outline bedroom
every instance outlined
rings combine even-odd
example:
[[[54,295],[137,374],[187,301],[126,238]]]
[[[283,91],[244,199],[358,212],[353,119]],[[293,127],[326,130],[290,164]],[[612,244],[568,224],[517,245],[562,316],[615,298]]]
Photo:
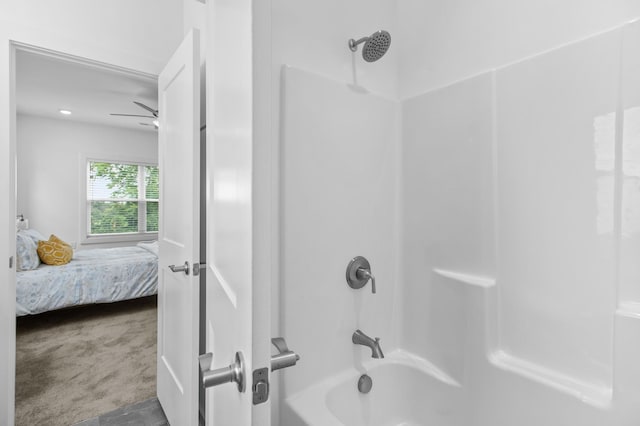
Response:
[[[74,253],[72,262],[61,266],[51,265],[26,264],[18,257],[16,266],[25,270],[17,273],[17,317],[16,424],[33,424],[57,418],[64,424],[70,424],[155,395],[155,365],[157,258],[152,246],[136,247],[138,243],[156,240],[158,222],[157,135],[152,114],[134,104],[133,100],[155,107],[157,103],[157,84],[155,79],[64,60],[28,50],[18,50],[17,55],[17,210],[18,248],[21,238],[41,234],[37,239],[47,240],[52,233],[70,245]],[[43,381],[27,366],[33,362],[47,365],[51,370]],[[82,283],[91,274],[98,277],[96,287],[86,288]],[[101,364],[101,373],[91,375],[90,368],[97,363]],[[110,113],[141,114],[148,117],[114,116]],[[120,396],[108,391],[115,387],[120,389]],[[97,334],[96,327],[110,331]],[[119,196],[130,201],[113,201]],[[126,322],[135,322],[136,326],[124,326]]]

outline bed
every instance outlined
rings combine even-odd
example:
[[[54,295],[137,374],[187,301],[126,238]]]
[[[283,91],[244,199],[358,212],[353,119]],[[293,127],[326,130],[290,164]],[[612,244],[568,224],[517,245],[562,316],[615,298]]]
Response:
[[[41,264],[35,269],[16,272],[16,316],[30,315],[72,306],[99,303],[107,303],[157,294],[158,267],[157,243],[141,243],[136,246],[98,249],[79,250],[74,253],[70,263],[59,266]]]

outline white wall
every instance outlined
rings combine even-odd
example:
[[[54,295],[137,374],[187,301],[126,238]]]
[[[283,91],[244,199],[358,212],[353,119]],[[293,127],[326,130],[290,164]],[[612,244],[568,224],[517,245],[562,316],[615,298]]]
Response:
[[[371,355],[370,349],[353,345],[351,336],[358,328],[371,337],[380,337],[382,350],[388,353],[396,347],[397,338],[393,314],[398,280],[395,272],[397,228],[395,182],[397,159],[398,105],[396,101],[352,90],[348,85],[290,67],[286,70],[283,126],[281,206],[282,255],[282,332],[291,347],[300,353],[302,361],[284,377],[288,396],[341,370],[361,366]],[[359,290],[351,289],[346,282],[345,273],[349,261],[356,256],[365,256],[369,261],[377,282],[377,293],[372,295],[371,282]]]
[[[458,0],[446,1],[426,0],[399,0],[398,5],[398,42],[393,46],[399,50],[399,94],[404,98],[427,91],[556,47],[562,44],[578,40],[608,29],[640,16],[640,2],[629,0],[539,0],[482,0],[478,1]]]
[[[102,4],[77,0],[68,0],[54,3],[41,0],[36,2],[8,1],[0,2],[0,156],[3,162],[0,175],[0,197],[8,202],[7,208],[0,213],[0,240],[8,243],[0,247],[0,259],[8,266],[7,260],[15,251],[13,235],[15,227],[15,191],[13,170],[15,119],[12,107],[13,63],[9,41],[13,40],[152,74],[158,74],[165,62],[181,41],[183,33],[182,0],[161,1],[146,0],[133,2],[122,0]],[[15,314],[14,308],[15,290],[12,285],[5,285],[0,291],[0,405],[0,422],[9,426],[13,425],[14,398]],[[14,269],[2,268],[0,272],[0,282],[13,283]]]
[[[640,295],[638,259],[638,120],[637,47],[640,42],[638,22],[600,33],[594,33],[638,14],[637,4],[615,2],[554,5],[555,15],[544,15],[533,2],[496,10],[497,2],[465,3],[464,9],[455,3],[428,4],[430,13],[444,21],[433,30],[417,17],[427,17],[427,4],[401,3],[401,28],[407,35],[438,30],[436,35],[410,40],[418,54],[406,52],[401,56],[402,95],[411,97],[403,101],[403,174],[404,270],[431,270],[419,284],[405,279],[403,339],[400,344],[426,358],[464,384],[468,397],[469,418],[477,425],[602,424],[632,424],[631,407],[637,406],[640,389],[634,358],[640,350],[637,340]],[[465,321],[466,312],[480,312],[478,324],[486,329],[480,334]],[[534,33],[528,20],[549,31]],[[539,50],[547,50],[539,55],[524,58]],[[576,43],[566,42],[592,35]],[[580,15],[568,20],[571,11]],[[434,47],[440,41],[447,47]]]
[[[348,39],[370,35],[383,28],[396,37],[396,3],[383,0],[345,2],[337,0],[319,2],[308,0],[272,0],[271,22],[272,28],[271,52],[272,58],[271,124],[274,182],[279,180],[281,141],[282,76],[281,69],[285,65],[312,72],[325,84],[350,85],[353,89],[370,92],[395,100],[398,90],[397,62],[399,53],[394,44],[385,56],[375,63],[366,63],[361,56],[361,49],[355,54],[348,49]],[[339,252],[323,254],[312,267],[321,273],[315,277],[315,271],[306,272],[306,279],[293,278],[301,269],[287,258],[276,259],[280,269],[274,267],[273,282],[283,284],[273,286],[272,305],[274,332],[286,338],[292,351],[301,351],[302,360],[294,369],[303,371],[282,372],[273,378],[274,401],[278,400],[278,382],[283,379],[287,397],[290,389],[287,377],[295,379],[294,390],[303,385],[296,375],[304,380],[318,377],[308,360],[316,360],[315,349],[304,336],[307,320],[313,328],[325,317],[332,316],[331,324],[343,315],[354,320],[355,311],[350,310],[349,299],[341,299],[341,309],[333,311],[334,306],[323,303],[303,306],[309,309],[302,323],[298,322],[297,332],[289,333],[294,321],[301,321],[292,317],[293,311],[286,312],[286,304],[299,295],[306,298],[310,294],[322,293],[324,302],[345,296],[353,299],[342,275],[351,257],[368,254],[360,249],[348,250],[356,243],[346,234],[335,240],[328,240],[339,235],[326,232],[328,224],[318,227],[310,223],[298,248],[317,240],[320,247],[343,246]],[[388,281],[395,274],[393,260],[377,256],[372,269],[384,271],[380,286],[384,286],[383,294],[389,295],[389,289],[397,283]],[[338,329],[327,329],[333,343],[343,345],[338,353],[353,351],[350,335],[342,335]],[[395,214],[396,202],[383,205],[374,200],[363,205],[378,205],[380,218]],[[278,219],[282,214],[281,203],[273,208],[274,233],[283,237]],[[334,159],[321,166],[330,174],[346,159]],[[372,227],[391,226],[394,222],[376,223],[368,211],[365,223]],[[378,326],[361,324],[364,331],[373,334],[388,333]],[[342,148],[348,151],[349,145],[367,147],[364,139],[350,141]],[[328,368],[338,369],[355,360],[348,357]],[[357,213],[354,209],[345,216],[345,224],[352,224]],[[278,407],[273,403],[272,424],[281,424],[278,418]],[[337,273],[336,282],[328,283],[321,278],[333,272]],[[386,142],[388,147],[397,146],[397,134]],[[364,237],[366,242],[379,241],[379,235]],[[383,344],[390,348],[390,335],[384,335]],[[298,189],[302,189],[307,179],[297,179]],[[280,247],[280,241],[275,241],[271,249],[276,253]],[[371,250],[377,254],[385,249],[377,244]],[[385,125],[393,126],[397,117],[390,117]],[[288,253],[296,253],[296,245],[288,245]],[[372,175],[363,176],[364,182],[373,182]],[[279,197],[277,185],[273,190],[275,199]],[[383,193],[382,199],[389,200],[391,194]],[[348,121],[350,112],[345,111],[344,121]],[[322,124],[327,127],[339,124],[333,122]],[[365,290],[359,297],[372,296]],[[384,243],[389,248],[396,241],[389,241]],[[363,111],[353,111],[361,119]],[[341,102],[346,98],[335,98],[333,102]],[[378,296],[374,303],[380,303],[382,298]],[[346,206],[333,206],[341,211]],[[339,215],[330,220],[340,221]],[[309,128],[310,136],[316,128]],[[391,317],[380,320],[392,321]],[[341,171],[334,178],[339,179]],[[378,141],[373,144],[380,148]],[[348,328],[356,323],[343,326]]]
[[[157,133],[82,123],[61,119],[51,119],[27,115],[19,115],[17,134],[17,211],[29,219],[30,227],[37,230],[46,237],[53,233],[68,242],[76,242],[79,248],[95,248],[102,245],[82,245],[81,215],[86,204],[86,194],[82,193],[81,180],[83,173],[82,155],[100,159],[143,161],[157,164]]]
[[[272,23],[273,30],[272,51],[275,81],[279,80],[279,69],[284,64],[312,71],[336,80],[359,85],[371,91],[390,97],[396,97],[398,89],[397,61],[399,56],[395,37],[399,31],[396,29],[397,9],[395,2],[380,0],[365,1],[361,0],[346,2],[335,0],[321,2],[288,0],[273,0]],[[348,40],[370,35],[383,28],[392,34],[392,46],[386,55],[376,63],[366,63],[361,56],[361,47],[355,54],[348,49]]]
[[[159,2],[152,0],[138,0],[134,2],[123,0],[104,2],[88,2],[76,0],[66,0],[55,2],[37,0],[32,2],[12,1],[3,1],[0,5],[0,20],[10,27],[24,28],[28,32],[43,33],[52,32],[74,44],[86,43],[108,51],[115,57],[139,57],[152,64],[158,74],[161,68],[176,48],[183,35],[183,0],[167,0]]]
[[[488,278],[495,276],[496,265],[494,227],[492,106],[491,97],[493,88],[491,75],[483,75],[458,84],[407,100],[402,103],[403,113],[402,166],[401,171],[403,184],[402,249],[401,268],[404,272],[403,283],[403,324],[399,331],[401,347],[429,360],[460,383],[464,381],[464,359],[466,346],[464,295],[451,280],[445,280],[435,269]]]
[[[622,31],[617,30],[496,71],[496,117],[498,217],[499,286],[501,297],[501,343],[507,351],[582,381],[610,387],[612,379],[613,310],[616,306],[615,227],[617,211],[615,189],[616,128],[615,117],[619,96]]]

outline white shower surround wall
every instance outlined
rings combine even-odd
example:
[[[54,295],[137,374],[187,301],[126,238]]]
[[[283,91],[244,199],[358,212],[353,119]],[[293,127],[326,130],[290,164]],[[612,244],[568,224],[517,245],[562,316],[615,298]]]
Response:
[[[640,23],[632,23],[397,103],[349,85],[297,70],[285,70],[283,130],[283,260],[283,334],[303,357],[294,374],[284,374],[282,424],[353,424],[367,424],[367,406],[384,404],[375,397],[376,383],[391,386],[382,370],[399,359],[416,360],[431,389],[429,395],[416,394],[414,403],[451,414],[437,419],[439,425],[634,425],[640,404],[640,269],[637,260],[640,253],[640,78]],[[367,287],[357,293],[345,286],[343,274],[351,252],[370,256],[383,293],[372,297]],[[350,332],[358,327],[381,338],[388,361],[370,360],[367,350],[351,345]],[[367,396],[356,394],[357,376],[367,370],[374,380],[374,390]],[[341,392],[363,418],[347,417],[335,394]],[[328,146],[321,133],[326,129],[345,138]],[[401,242],[387,244],[397,222],[402,224]],[[397,412],[394,422],[428,421]],[[364,162],[349,163],[358,151],[368,153]],[[373,133],[359,134],[358,128],[371,122]],[[401,189],[401,210],[388,206],[396,201]],[[394,186],[396,176],[401,176],[401,188]],[[402,152],[390,148],[396,142]]]
[[[294,68],[284,67],[283,71],[283,132],[281,162],[282,178],[280,219],[282,232],[281,251],[283,265],[282,314],[282,333],[296,351],[304,354],[295,374],[284,374],[286,392],[296,392],[326,377],[360,362],[365,351],[351,343],[351,334],[360,327],[366,334],[382,338],[382,351],[388,351],[396,346],[397,337],[393,327],[394,303],[397,299],[397,280],[395,276],[397,229],[396,169],[398,125],[398,102],[363,92],[358,88]],[[370,283],[359,290],[350,289],[344,277],[347,265],[354,256],[364,256],[369,260],[377,282],[377,294],[372,294]]]

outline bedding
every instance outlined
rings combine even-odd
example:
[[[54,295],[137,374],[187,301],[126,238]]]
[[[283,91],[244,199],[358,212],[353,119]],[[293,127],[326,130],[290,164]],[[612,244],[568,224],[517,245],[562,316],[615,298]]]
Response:
[[[37,251],[37,242],[28,234],[24,231],[18,231],[16,234],[16,271],[27,271],[36,269],[41,264]]]
[[[157,294],[158,256],[153,249],[157,244],[147,244],[142,246],[81,250],[76,251],[70,263],[59,266],[41,264],[37,269],[17,272],[16,295],[16,312],[18,316],[33,314],[71,306],[96,303],[106,303]]]

